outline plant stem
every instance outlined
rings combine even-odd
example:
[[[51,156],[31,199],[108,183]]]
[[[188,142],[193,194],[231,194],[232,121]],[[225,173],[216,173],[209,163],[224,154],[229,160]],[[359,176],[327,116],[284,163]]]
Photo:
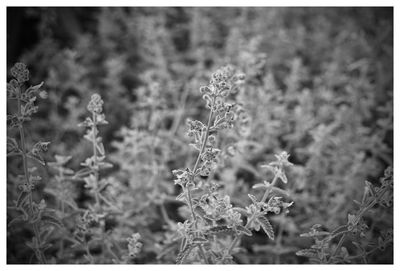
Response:
[[[25,139],[23,123],[22,121],[19,126],[20,142],[20,146],[22,153],[23,167],[25,180],[29,187],[32,187],[32,183],[29,177],[26,148],[25,143]],[[40,223],[40,221],[36,222],[35,221],[32,225],[35,237],[36,237],[39,247],[41,244],[41,240],[38,227],[38,223]],[[40,263],[46,263],[46,260],[44,254],[41,249],[42,248],[36,248],[36,254],[38,259]],[[29,200],[29,204],[31,216],[32,217],[34,216],[33,203],[33,197],[32,192],[30,189],[28,198]],[[22,99],[18,98],[18,116],[22,118],[21,105],[21,100]]]
[[[208,138],[212,120],[213,114],[213,110],[215,99],[213,99],[210,112],[208,119],[207,125],[203,140],[202,145],[200,150],[195,164],[192,171],[193,175],[193,180],[195,177],[195,173],[198,168],[201,158],[206,146]],[[194,224],[196,231],[198,230],[197,222],[197,218],[194,211],[192,201],[190,188],[187,188],[187,199],[190,210],[193,218]],[[209,263],[206,256],[203,248],[201,244],[198,244],[199,251],[201,256],[204,260],[207,265]]]
[[[99,207],[100,205],[99,197],[98,192],[98,182],[99,176],[97,158],[97,141],[96,137],[97,127],[97,120],[95,112],[92,113],[93,121],[93,129],[92,133],[93,147],[93,152],[94,166],[95,166],[94,170],[96,186],[95,193],[96,207]]]
[[[201,155],[203,154],[208,138],[211,125],[212,118],[214,113],[212,109],[214,106],[214,99],[211,106],[211,109],[208,120],[206,129],[205,136],[203,141],[202,146],[197,159],[194,167],[192,172],[194,173],[197,169],[200,161],[201,159]]]
[[[212,107],[213,109],[215,98],[212,103],[211,110],[208,119],[207,127],[206,130],[202,144],[202,146],[197,158],[196,162],[193,168],[192,173],[193,173],[193,175],[198,168],[198,166],[201,159],[201,155],[203,154],[208,138],[208,136],[210,128],[213,115],[213,112]],[[187,188],[188,202],[195,224],[196,230],[197,228],[197,219],[193,209],[190,189]],[[193,176],[194,179],[194,174]]]
[[[329,260],[330,260],[336,255],[343,243],[345,239],[347,232],[343,233],[343,234],[340,239],[337,246],[336,247],[334,253],[330,256]]]

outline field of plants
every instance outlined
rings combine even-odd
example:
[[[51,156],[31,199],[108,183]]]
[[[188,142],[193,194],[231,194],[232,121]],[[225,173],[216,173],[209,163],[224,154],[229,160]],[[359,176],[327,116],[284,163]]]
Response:
[[[83,8],[7,7],[7,264],[286,264],[393,263],[393,8],[215,8],[165,7]]]

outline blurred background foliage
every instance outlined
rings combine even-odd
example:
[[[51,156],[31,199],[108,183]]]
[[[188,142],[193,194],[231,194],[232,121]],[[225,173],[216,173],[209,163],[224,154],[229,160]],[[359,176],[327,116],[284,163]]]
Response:
[[[184,216],[174,198],[178,191],[173,184],[172,169],[183,168],[195,159],[186,135],[185,118],[204,119],[206,112],[198,89],[207,83],[212,72],[222,65],[231,64],[246,75],[246,86],[234,96],[234,100],[240,102],[248,113],[241,129],[222,135],[219,142],[226,147],[235,140],[235,156],[224,158],[214,177],[237,206],[244,206],[249,200],[246,193],[255,182],[268,178],[258,165],[262,162],[274,160],[272,155],[286,149],[291,155],[289,160],[296,165],[288,173],[289,183],[284,187],[295,204],[288,216],[276,215],[272,219],[278,238],[271,242],[260,234],[243,240],[244,251],[235,255],[235,261],[241,263],[303,263],[306,259],[295,255],[296,251],[310,246],[312,241],[298,236],[317,222],[329,230],[346,222],[348,212],[354,208],[352,200],[361,198],[365,179],[377,183],[385,168],[393,163],[393,8],[130,8],[25,8],[7,7],[7,70],[17,61],[26,63],[30,70],[32,85],[44,81],[49,99],[39,102],[39,112],[27,127],[28,138],[33,142],[40,140],[52,141],[46,160],[53,161],[55,154],[72,155],[69,167],[77,170],[81,162],[90,155],[90,145],[82,139],[84,131],[76,125],[86,117],[86,106],[92,93],[100,93],[104,100],[105,112],[109,124],[100,128],[108,158],[115,168],[104,173],[112,184],[109,192],[124,215],[109,220],[114,242],[122,244],[132,232],[139,231],[144,238],[144,250],[136,262],[143,263],[173,263],[174,252],[157,257],[167,243],[174,224]],[[25,229],[14,229],[8,232],[8,262],[28,262],[29,254],[23,247],[22,236],[30,234]],[[392,212],[368,213],[371,232],[366,238],[373,238],[379,230],[392,225]],[[8,202],[14,201],[16,192],[15,172],[20,166],[17,160],[10,157],[7,161],[8,183]],[[53,261],[64,263],[85,262],[78,251],[59,258],[55,246],[47,251]],[[41,169],[45,177],[37,193],[52,202],[52,196],[45,191],[55,177],[49,169]],[[90,199],[81,185],[75,183],[70,191],[79,206],[85,206]],[[374,263],[394,262],[391,248],[370,257]],[[100,248],[97,256],[103,263],[111,262]]]

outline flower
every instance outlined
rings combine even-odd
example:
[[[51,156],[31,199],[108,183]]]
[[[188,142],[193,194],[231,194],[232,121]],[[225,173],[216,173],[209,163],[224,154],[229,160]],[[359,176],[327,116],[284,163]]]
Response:
[[[91,113],[99,114],[102,112],[102,108],[103,104],[104,103],[99,94],[93,94],[91,97],[91,99],[87,107],[88,111],[93,112]]]
[[[29,80],[29,72],[25,64],[21,63],[16,63],[11,69],[11,75],[16,78],[19,83],[22,83]]]
[[[138,233],[135,233],[130,236],[132,237],[127,238],[128,243],[128,247],[129,255],[131,258],[135,258],[140,252],[143,245],[139,240],[141,237],[142,236]]]

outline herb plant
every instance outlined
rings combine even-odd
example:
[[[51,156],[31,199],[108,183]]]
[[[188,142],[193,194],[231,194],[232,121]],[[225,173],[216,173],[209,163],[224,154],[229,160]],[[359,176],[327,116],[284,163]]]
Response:
[[[218,193],[217,184],[206,179],[217,166],[220,149],[216,148],[217,134],[219,130],[232,128],[237,118],[233,109],[234,105],[227,103],[226,99],[239,80],[244,80],[244,75],[233,75],[232,67],[224,67],[213,74],[209,85],[201,88],[200,90],[206,103],[206,107],[210,110],[207,124],[194,120],[188,120],[189,131],[188,135],[194,139],[193,147],[199,152],[195,163],[192,169],[187,168],[172,171],[176,178],[175,183],[182,187],[182,193],[176,198],[183,201],[189,207],[191,216],[182,223],[178,223],[178,230],[181,236],[179,253],[177,257],[177,263],[184,263],[188,257],[193,261],[205,263],[229,263],[233,261],[233,255],[237,245],[243,235],[252,236],[252,230],[259,231],[261,228],[270,239],[274,240],[274,229],[265,215],[269,212],[279,213],[283,209],[287,208],[293,203],[285,203],[271,193],[275,184],[280,180],[286,183],[287,179],[283,168],[292,164],[287,160],[289,156],[285,151],[276,156],[278,160],[267,165],[273,171],[274,177],[271,183],[266,182],[256,185],[255,188],[265,188],[265,193],[260,201],[254,195],[248,194],[252,202],[246,209],[232,206],[229,195],[222,195]],[[219,235],[228,233],[233,236],[233,240],[227,240],[219,241]],[[246,218],[247,223],[243,224],[242,216]]]
[[[225,8],[181,7],[152,8],[124,7],[60,8],[8,7],[7,12],[13,26],[7,28],[9,80],[7,89],[7,263],[92,264],[212,264],[393,263],[393,223],[392,176],[387,168],[393,166],[393,13],[391,8],[258,8],[244,7]],[[29,88],[30,82],[47,82]],[[13,66],[13,61],[24,61],[32,73],[21,62]]]
[[[19,213],[8,222],[8,227],[13,227],[17,222],[22,222],[30,226],[33,233],[32,239],[25,244],[32,249],[36,258],[39,263],[46,263],[45,250],[50,247],[47,239],[54,229],[54,226],[59,227],[63,226],[56,216],[54,210],[47,207],[46,201],[42,198],[39,202],[34,200],[34,190],[42,179],[42,177],[35,174],[37,168],[29,163],[33,160],[43,166],[46,164],[42,154],[48,149],[49,142],[40,141],[36,143],[31,147],[27,146],[24,127],[24,123],[31,120],[32,115],[38,111],[38,107],[35,103],[38,97],[46,99],[47,93],[41,89],[43,82],[37,85],[25,88],[25,84],[29,79],[29,72],[25,64],[21,63],[16,63],[11,69],[11,74],[13,77],[7,85],[7,98],[16,102],[16,112],[7,116],[7,120],[9,128],[18,130],[18,139],[10,137],[7,138],[7,156],[19,156],[22,160],[22,173],[19,177],[18,190],[19,188],[18,196],[13,205],[8,207]]]

